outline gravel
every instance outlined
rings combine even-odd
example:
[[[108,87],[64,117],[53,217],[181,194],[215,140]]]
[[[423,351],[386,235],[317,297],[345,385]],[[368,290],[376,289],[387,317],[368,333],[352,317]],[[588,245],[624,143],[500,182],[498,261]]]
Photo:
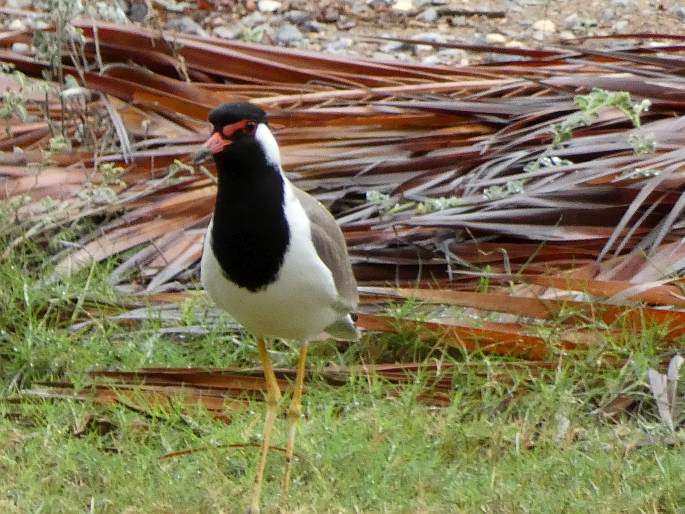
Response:
[[[654,0],[590,0],[586,2],[555,2],[532,0],[373,0],[206,0],[204,4],[214,7],[199,10],[196,2],[128,0],[125,5],[153,6],[154,11],[133,16],[127,11],[130,20],[145,23],[158,19],[168,29],[196,35],[211,35],[228,40],[241,40],[289,46],[318,51],[445,65],[501,61],[509,56],[498,56],[493,52],[470,52],[422,44],[420,41],[438,43],[451,42],[480,45],[532,48],[545,47],[581,37],[636,32],[681,33],[685,17],[685,3],[661,2]],[[32,16],[0,15],[0,30],[33,30],[46,24]],[[0,6],[20,10],[32,9],[32,0],[0,0]],[[414,45],[368,38],[380,34],[419,41]],[[588,40],[581,43],[590,47],[607,46],[608,42]],[[469,11],[483,11],[490,15],[470,15]]]

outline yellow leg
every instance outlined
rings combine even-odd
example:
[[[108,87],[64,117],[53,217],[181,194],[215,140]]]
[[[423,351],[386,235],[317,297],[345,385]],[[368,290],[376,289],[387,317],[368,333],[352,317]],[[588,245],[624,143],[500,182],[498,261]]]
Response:
[[[273,427],[278,411],[281,395],[271,362],[267,352],[265,342],[263,338],[259,338],[257,343],[267,388],[266,404],[266,412],[263,433],[263,439],[252,498],[248,514],[255,514],[259,513],[259,507],[263,478],[270,442]]]
[[[307,352],[307,342],[301,346],[299,357],[294,390],[291,402],[288,411],[288,437],[286,451],[286,469],[283,480],[282,488],[284,501],[288,495],[295,438],[297,430],[297,426],[301,416],[301,402],[305,369],[305,364]]]

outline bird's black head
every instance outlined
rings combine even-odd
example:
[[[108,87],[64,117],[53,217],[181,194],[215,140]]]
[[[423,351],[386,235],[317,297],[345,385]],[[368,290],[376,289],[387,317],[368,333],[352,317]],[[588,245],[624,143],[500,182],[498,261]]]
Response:
[[[225,103],[210,111],[208,119],[212,125],[212,135],[204,145],[217,159],[220,155],[222,161],[226,154],[231,154],[237,157],[240,154],[258,151],[260,146],[264,146],[259,139],[264,139],[263,132],[268,132],[267,118],[266,114],[261,108],[249,103]],[[265,127],[260,131],[260,126]]]
[[[208,118],[215,130],[222,130],[225,126],[234,124],[243,121],[252,121],[256,123],[267,123],[267,117],[265,112],[259,107],[251,103],[243,102],[241,103],[225,103],[218,106],[210,112]]]

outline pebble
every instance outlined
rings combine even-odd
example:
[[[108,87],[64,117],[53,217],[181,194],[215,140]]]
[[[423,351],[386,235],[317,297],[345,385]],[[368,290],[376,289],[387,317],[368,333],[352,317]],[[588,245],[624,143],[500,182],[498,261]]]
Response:
[[[560,39],[565,41],[572,40],[576,38],[576,35],[572,32],[567,30],[563,30],[559,35]]]
[[[176,13],[180,14],[186,11],[186,6],[181,2],[165,2],[164,8],[167,12]],[[125,2],[114,2],[96,1],[95,3],[97,7],[99,3],[104,7],[113,7],[119,9],[121,6],[117,4],[125,3],[124,4],[131,2],[129,0]],[[140,1],[144,2],[147,0],[142,0]]]
[[[436,49],[432,46],[430,45],[426,45],[418,44],[413,46],[413,53],[416,54],[425,54],[429,52],[432,52]]]
[[[528,59],[524,56],[494,53],[485,53],[484,56],[486,62],[495,63],[503,63],[517,61],[524,61]]]
[[[542,19],[535,22],[532,27],[534,31],[542,32],[544,34],[553,34],[556,30],[556,26],[552,20],[546,19]]]
[[[441,62],[440,57],[435,54],[424,57],[421,61],[422,63],[423,64],[431,66],[434,65],[441,64]]]
[[[392,7],[393,10],[400,12],[408,12],[414,9],[413,0],[396,0]]]
[[[474,45],[482,46],[487,45],[486,37],[485,35],[480,33],[476,33],[473,38],[471,42]]]
[[[12,44],[11,48],[12,52],[18,53],[21,54],[28,54],[30,51],[30,45],[29,45],[25,43],[18,42],[16,42]]]
[[[591,18],[582,18],[576,14],[572,14],[565,19],[564,24],[565,28],[577,32],[587,31],[589,29],[597,26],[597,21]]]
[[[628,28],[630,23],[626,20],[619,20],[613,24],[613,30],[617,32],[625,32]]]
[[[303,24],[301,28],[306,31],[309,32],[320,33],[324,31],[324,27],[321,24],[314,20],[312,20]]]
[[[318,20],[328,23],[332,23],[337,21],[339,19],[340,15],[337,9],[330,5],[326,7]]]
[[[202,36],[206,36],[208,35],[204,29],[196,22],[191,18],[187,16],[176,18],[169,20],[166,24],[166,28],[180,32]]]
[[[602,17],[604,21],[611,21],[616,18],[616,13],[614,9],[605,9],[602,13]]]
[[[632,0],[611,0],[610,3],[613,7],[620,8],[626,8],[633,7],[634,5],[634,1]]]
[[[336,22],[336,27],[340,30],[348,30],[356,26],[356,21],[351,17],[343,15],[338,18]]]
[[[411,54],[410,54],[406,52],[399,52],[390,57],[397,60],[410,62],[414,60]]]
[[[406,51],[411,49],[411,45],[403,42],[397,41],[390,41],[380,46],[379,50],[385,54],[398,52],[401,51]]]
[[[433,23],[438,20],[439,16],[438,11],[433,7],[431,7],[426,9],[419,13],[416,17],[417,20],[427,23]]]
[[[349,7],[348,13],[354,16],[359,20],[370,21],[375,19],[377,15],[374,10],[369,7],[365,5],[361,5],[355,2],[354,2],[350,8]]]
[[[439,50],[436,54],[440,59],[442,63],[447,63],[462,62],[466,57],[466,53],[464,50],[451,48],[444,48]]]
[[[279,44],[288,44],[300,41],[304,37],[301,31],[294,25],[290,23],[284,23],[278,30],[276,34],[276,39]]]
[[[564,27],[567,29],[572,30],[576,30],[580,23],[580,18],[577,13],[576,15],[575,13],[567,17],[564,21]]]
[[[32,0],[7,0],[5,3],[5,7],[9,8],[10,9],[24,9],[28,7],[33,3]]]
[[[391,0],[367,0],[366,5],[374,9],[385,7],[389,6],[392,3]]]
[[[272,13],[280,9],[282,5],[280,1],[272,0],[258,0],[257,7],[260,12],[265,13]]]
[[[136,2],[129,2],[128,8],[126,9],[125,13],[127,17],[130,21],[139,22],[144,22],[148,15],[148,8],[147,4],[143,1],[138,1]]]
[[[18,19],[15,18],[15,19],[11,21],[8,27],[9,30],[16,31],[21,31],[26,30],[26,26],[22,20]]]
[[[337,53],[345,50],[351,47],[354,41],[350,38],[338,38],[340,39],[335,39],[327,44],[325,48],[327,52]]]
[[[497,33],[490,33],[485,36],[485,42],[490,45],[501,45],[505,43],[506,43],[506,38],[504,35]]]
[[[245,27],[239,23],[235,23],[230,25],[225,25],[214,28],[213,33],[218,37],[229,40],[238,39],[242,34],[245,29]]]
[[[266,18],[258,11],[254,11],[254,12],[246,16],[241,19],[241,23],[247,27],[251,28],[259,24],[264,22]]]
[[[393,56],[391,56],[382,52],[378,51],[373,53],[372,58],[376,60],[385,61],[396,58]]]
[[[312,20],[312,15],[306,12],[298,10],[290,10],[284,15],[285,20],[297,26],[301,26]]]
[[[673,5],[675,6],[671,7],[670,12],[675,15],[682,20],[685,20],[685,7],[684,7],[680,5]]]
[[[447,42],[447,38],[443,35],[438,33],[427,32],[429,33],[423,33],[417,34],[411,39],[418,41],[437,43],[443,43]]]
[[[510,40],[512,41],[508,41],[505,45],[506,48],[526,48],[526,44],[524,42],[516,40]]]

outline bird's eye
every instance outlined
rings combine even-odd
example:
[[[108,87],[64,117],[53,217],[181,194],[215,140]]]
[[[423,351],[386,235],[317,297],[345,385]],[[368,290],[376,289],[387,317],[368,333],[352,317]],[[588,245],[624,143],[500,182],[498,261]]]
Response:
[[[247,121],[245,125],[245,132],[249,135],[253,135],[256,131],[257,127],[257,123],[253,121]]]

